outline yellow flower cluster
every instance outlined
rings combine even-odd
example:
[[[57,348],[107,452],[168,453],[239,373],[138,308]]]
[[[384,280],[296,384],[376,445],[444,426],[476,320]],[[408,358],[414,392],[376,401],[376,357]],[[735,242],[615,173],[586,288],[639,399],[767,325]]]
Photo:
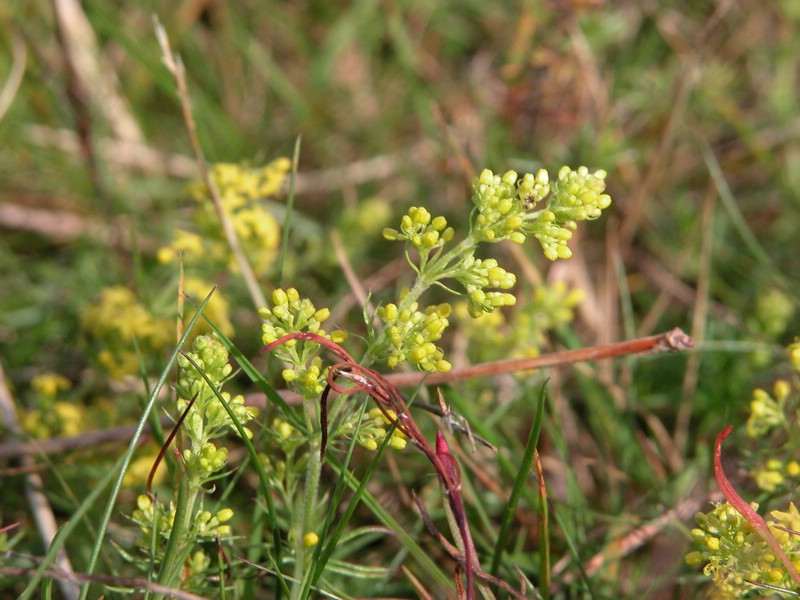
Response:
[[[280,191],[292,164],[287,158],[279,158],[260,168],[247,168],[237,164],[220,163],[212,167],[211,175],[220,193],[223,206],[230,218],[240,242],[256,273],[260,275],[266,274],[273,263],[280,238],[280,226],[266,205],[264,200],[275,197]],[[189,194],[198,204],[198,209],[191,214],[195,230],[176,229],[173,235],[173,243],[158,250],[158,260],[163,263],[174,262],[180,254],[186,264],[218,267],[234,272],[238,272],[238,265],[231,253],[223,233],[214,207],[203,182],[194,182],[188,189]]]
[[[137,497],[137,507],[133,512],[130,518],[139,526],[142,536],[141,543],[149,548],[149,539],[152,535],[154,522],[156,535],[164,542],[169,538],[175,519],[175,508],[172,504],[154,503],[148,495],[142,494]],[[226,507],[212,514],[210,511],[202,510],[197,513],[193,524],[191,533],[197,537],[212,538],[217,535],[224,537],[231,535],[231,527],[226,524],[234,515],[234,511]]]
[[[50,372],[46,372],[35,376],[31,382],[32,389],[49,398],[55,398],[58,392],[67,390],[71,388],[71,382],[65,377],[59,374]]]
[[[33,437],[39,439],[48,439],[62,436],[66,437],[78,435],[86,429],[86,421],[84,411],[78,406],[71,402],[56,400],[48,407],[26,411],[21,418],[21,424],[24,430]]]
[[[386,425],[392,423],[379,408],[375,407],[369,411],[367,418],[363,419],[360,427],[357,433],[357,442],[370,451],[376,451],[381,443],[383,443],[387,435]],[[399,429],[395,428],[392,432],[388,443],[390,447],[396,450],[401,450],[405,448],[407,444],[407,437]],[[396,419],[396,414],[389,409],[388,414],[392,419]]]
[[[548,332],[568,324],[573,320],[575,307],[584,299],[583,290],[568,287],[563,281],[538,286],[513,314],[507,316],[497,311],[483,314],[477,318],[472,318],[468,311],[467,304],[463,302],[455,306],[455,316],[459,320],[462,332],[466,335],[471,358],[478,362],[497,359],[499,355],[510,358],[519,357],[532,357],[538,355]]]
[[[785,403],[791,391],[791,385],[786,380],[779,380],[774,384],[773,395],[762,389],[758,388],[753,390],[753,398],[750,404],[750,413],[746,427],[748,437],[758,438],[775,428],[788,425],[787,416],[784,409]]]
[[[83,328],[103,347],[96,357],[112,378],[118,379],[139,372],[139,359],[135,351],[134,338],[143,357],[156,355],[169,343],[173,336],[174,328],[168,320],[156,318],[139,302],[132,291],[122,286],[114,286],[103,290],[98,301],[83,312]]]
[[[699,527],[691,531],[691,536],[698,549],[685,555],[685,562],[693,567],[706,563],[703,571],[716,585],[716,597],[734,599],[756,590],[752,583],[760,583],[788,590],[796,590],[796,585],[778,558],[765,541],[732,505],[726,503],[717,505],[708,513],[697,513],[696,518]],[[800,566],[800,546],[794,533],[800,525],[800,516],[794,504],[790,503],[788,512],[772,511],[773,520],[766,520],[771,532],[794,565]],[[751,504],[756,510],[758,505]]]
[[[418,309],[418,303],[414,302],[402,310],[394,303],[379,307],[376,314],[386,326],[386,336],[390,346],[387,364],[393,369],[407,360],[420,370],[427,372],[448,372],[452,366],[444,357],[443,350],[434,343],[439,340],[449,323],[448,319],[451,309],[449,302],[427,307],[424,312]],[[400,294],[401,303],[409,291],[404,289]]]
[[[330,310],[326,308],[317,309],[309,299],[302,298],[295,288],[275,289],[272,294],[272,307],[260,307],[259,314],[264,321],[262,325],[262,343],[269,344],[288,334],[300,332],[310,332],[339,343],[348,337],[345,332],[336,330],[328,334],[321,326],[330,317]],[[279,359],[288,363],[290,367],[283,370],[282,375],[286,382],[293,385],[301,395],[308,398],[317,396],[322,393],[327,381],[328,368],[323,366],[320,358],[314,355],[319,349],[319,344],[308,341],[289,340],[286,344],[274,350],[274,355]]]

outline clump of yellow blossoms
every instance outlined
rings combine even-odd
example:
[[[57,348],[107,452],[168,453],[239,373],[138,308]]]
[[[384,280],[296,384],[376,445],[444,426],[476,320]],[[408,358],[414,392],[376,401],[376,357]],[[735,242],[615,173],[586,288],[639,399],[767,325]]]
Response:
[[[292,164],[287,158],[278,158],[261,168],[247,168],[237,164],[224,163],[213,165],[211,175],[220,193],[223,206],[229,217],[245,253],[257,275],[263,275],[268,272],[275,258],[280,239],[280,226],[267,204],[267,200],[279,194]],[[185,264],[221,268],[236,273],[239,267],[231,252],[205,185],[200,181],[189,186],[189,195],[196,203],[196,208],[191,215],[195,230],[175,229],[172,244],[159,249],[158,260],[165,263],[175,261],[180,253]]]
[[[112,378],[117,379],[140,372],[139,360],[134,343],[138,346],[141,356],[156,356],[174,337],[174,327],[170,321],[154,317],[137,299],[132,291],[122,286],[115,286],[103,289],[97,302],[83,312],[83,327],[98,343],[102,348],[97,355],[98,360]]]
[[[710,513],[697,513],[696,518],[699,527],[691,531],[692,538],[698,548],[685,556],[688,565],[697,566],[706,563],[702,572],[716,584],[715,597],[725,599],[763,596],[765,589],[754,584],[762,584],[786,590],[788,595],[796,596],[797,585],[770,547],[746,519],[729,503],[717,504]],[[773,519],[766,521],[771,532],[793,564],[800,565],[800,539],[797,534],[800,529],[800,516],[793,502],[785,512],[775,510],[770,513]],[[752,504],[756,510],[758,505]]]

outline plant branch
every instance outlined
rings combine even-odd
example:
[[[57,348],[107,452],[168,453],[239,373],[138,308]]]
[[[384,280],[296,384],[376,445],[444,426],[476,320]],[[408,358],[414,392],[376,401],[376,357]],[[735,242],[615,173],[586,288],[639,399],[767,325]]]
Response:
[[[529,358],[507,359],[482,363],[461,368],[457,368],[445,373],[396,373],[385,375],[385,379],[396,387],[415,387],[421,384],[433,385],[524,370],[536,369],[642,353],[687,350],[694,346],[694,341],[678,327],[666,333],[598,346],[562,351]]]
[[[201,176],[211,196],[227,242],[243,276],[252,300],[256,308],[268,305],[266,299],[257,281],[256,277],[244,251],[230,219],[224,207],[219,190],[210,174],[203,150],[199,140],[195,121],[192,114],[190,100],[186,83],[184,66],[179,56],[172,53],[166,31],[156,18],[154,24],[157,39],[162,51],[162,58],[170,74],[174,77],[186,127]]]

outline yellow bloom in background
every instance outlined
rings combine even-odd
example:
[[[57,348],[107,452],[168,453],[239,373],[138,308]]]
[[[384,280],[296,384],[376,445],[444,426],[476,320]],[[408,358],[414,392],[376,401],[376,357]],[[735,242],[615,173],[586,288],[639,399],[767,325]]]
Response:
[[[251,168],[232,163],[220,163],[212,166],[211,175],[219,191],[223,207],[230,219],[245,253],[250,261],[256,274],[265,275],[272,266],[279,246],[281,230],[279,225],[269,208],[269,199],[280,193],[292,163],[287,158],[279,158],[263,167]],[[160,249],[157,254],[158,260],[163,263],[175,262],[180,254],[185,265],[201,266],[209,270],[222,268],[235,273],[239,269],[238,264],[231,252],[223,232],[216,209],[203,182],[197,180],[187,187],[188,196],[198,203],[191,216],[195,232],[182,229],[175,229],[171,244]]]
[[[152,444],[140,450],[141,455],[134,459],[130,464],[123,479],[123,485],[128,488],[137,487],[143,487],[146,483],[159,452],[159,448]],[[153,479],[154,485],[164,481],[167,474],[167,466],[165,461],[162,461],[157,469]]]
[[[800,338],[796,338],[794,343],[788,346],[787,349],[789,356],[789,360],[792,367],[795,371],[800,371]]]
[[[771,492],[775,491],[780,485],[784,483],[784,477],[781,471],[768,469],[757,470],[753,475],[757,486],[764,491]]]
[[[465,303],[456,304],[454,313],[467,339],[468,350],[473,361],[495,360],[500,357],[534,357],[539,355],[546,340],[547,333],[572,322],[575,307],[583,301],[585,294],[581,289],[569,288],[563,281],[539,286],[532,292],[526,302],[522,302],[518,308],[512,312],[503,314],[499,311],[484,314],[476,318],[470,316]]]
[[[224,335],[231,336],[234,332],[234,327],[230,320],[230,304],[221,291],[217,288],[204,309],[203,314],[220,329]],[[213,285],[196,277],[187,277],[184,282],[184,291],[199,305],[212,289]],[[193,338],[200,334],[209,333],[211,329],[207,322],[201,318],[196,324],[193,330]],[[185,317],[184,322],[188,323],[195,314],[194,306],[187,303],[185,307]]]
[[[65,377],[59,374],[50,372],[46,372],[39,375],[35,376],[31,382],[31,388],[48,397],[53,398],[61,391],[65,391],[71,389],[71,382]]]
[[[175,326],[167,320],[154,317],[137,299],[134,293],[123,286],[113,286],[103,290],[98,301],[83,312],[83,327],[101,346],[97,358],[112,378],[119,379],[125,376],[139,373],[139,361],[134,344],[135,339],[143,357],[156,356],[174,337]]]
[[[82,432],[85,428],[84,424],[85,420],[84,417],[85,411],[80,407],[73,403],[64,401],[58,401],[54,403],[53,408],[61,426],[60,435],[67,436],[75,436]]]
[[[772,398],[769,393],[762,389],[758,388],[753,390],[753,399],[750,404],[750,413],[746,427],[748,437],[757,438],[777,427],[786,424],[787,420],[784,410],[785,395],[776,399]],[[783,391],[783,387],[778,387],[779,392]]]

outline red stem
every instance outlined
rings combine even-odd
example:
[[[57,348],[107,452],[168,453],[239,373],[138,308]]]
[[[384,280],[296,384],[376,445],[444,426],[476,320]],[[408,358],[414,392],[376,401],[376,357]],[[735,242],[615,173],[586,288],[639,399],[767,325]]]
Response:
[[[720,432],[716,439],[714,454],[714,471],[718,486],[726,499],[753,527],[781,561],[797,584],[800,585],[800,575],[771,532],[765,521],[736,491],[724,473],[721,458],[721,445],[734,428],[730,425]]]

